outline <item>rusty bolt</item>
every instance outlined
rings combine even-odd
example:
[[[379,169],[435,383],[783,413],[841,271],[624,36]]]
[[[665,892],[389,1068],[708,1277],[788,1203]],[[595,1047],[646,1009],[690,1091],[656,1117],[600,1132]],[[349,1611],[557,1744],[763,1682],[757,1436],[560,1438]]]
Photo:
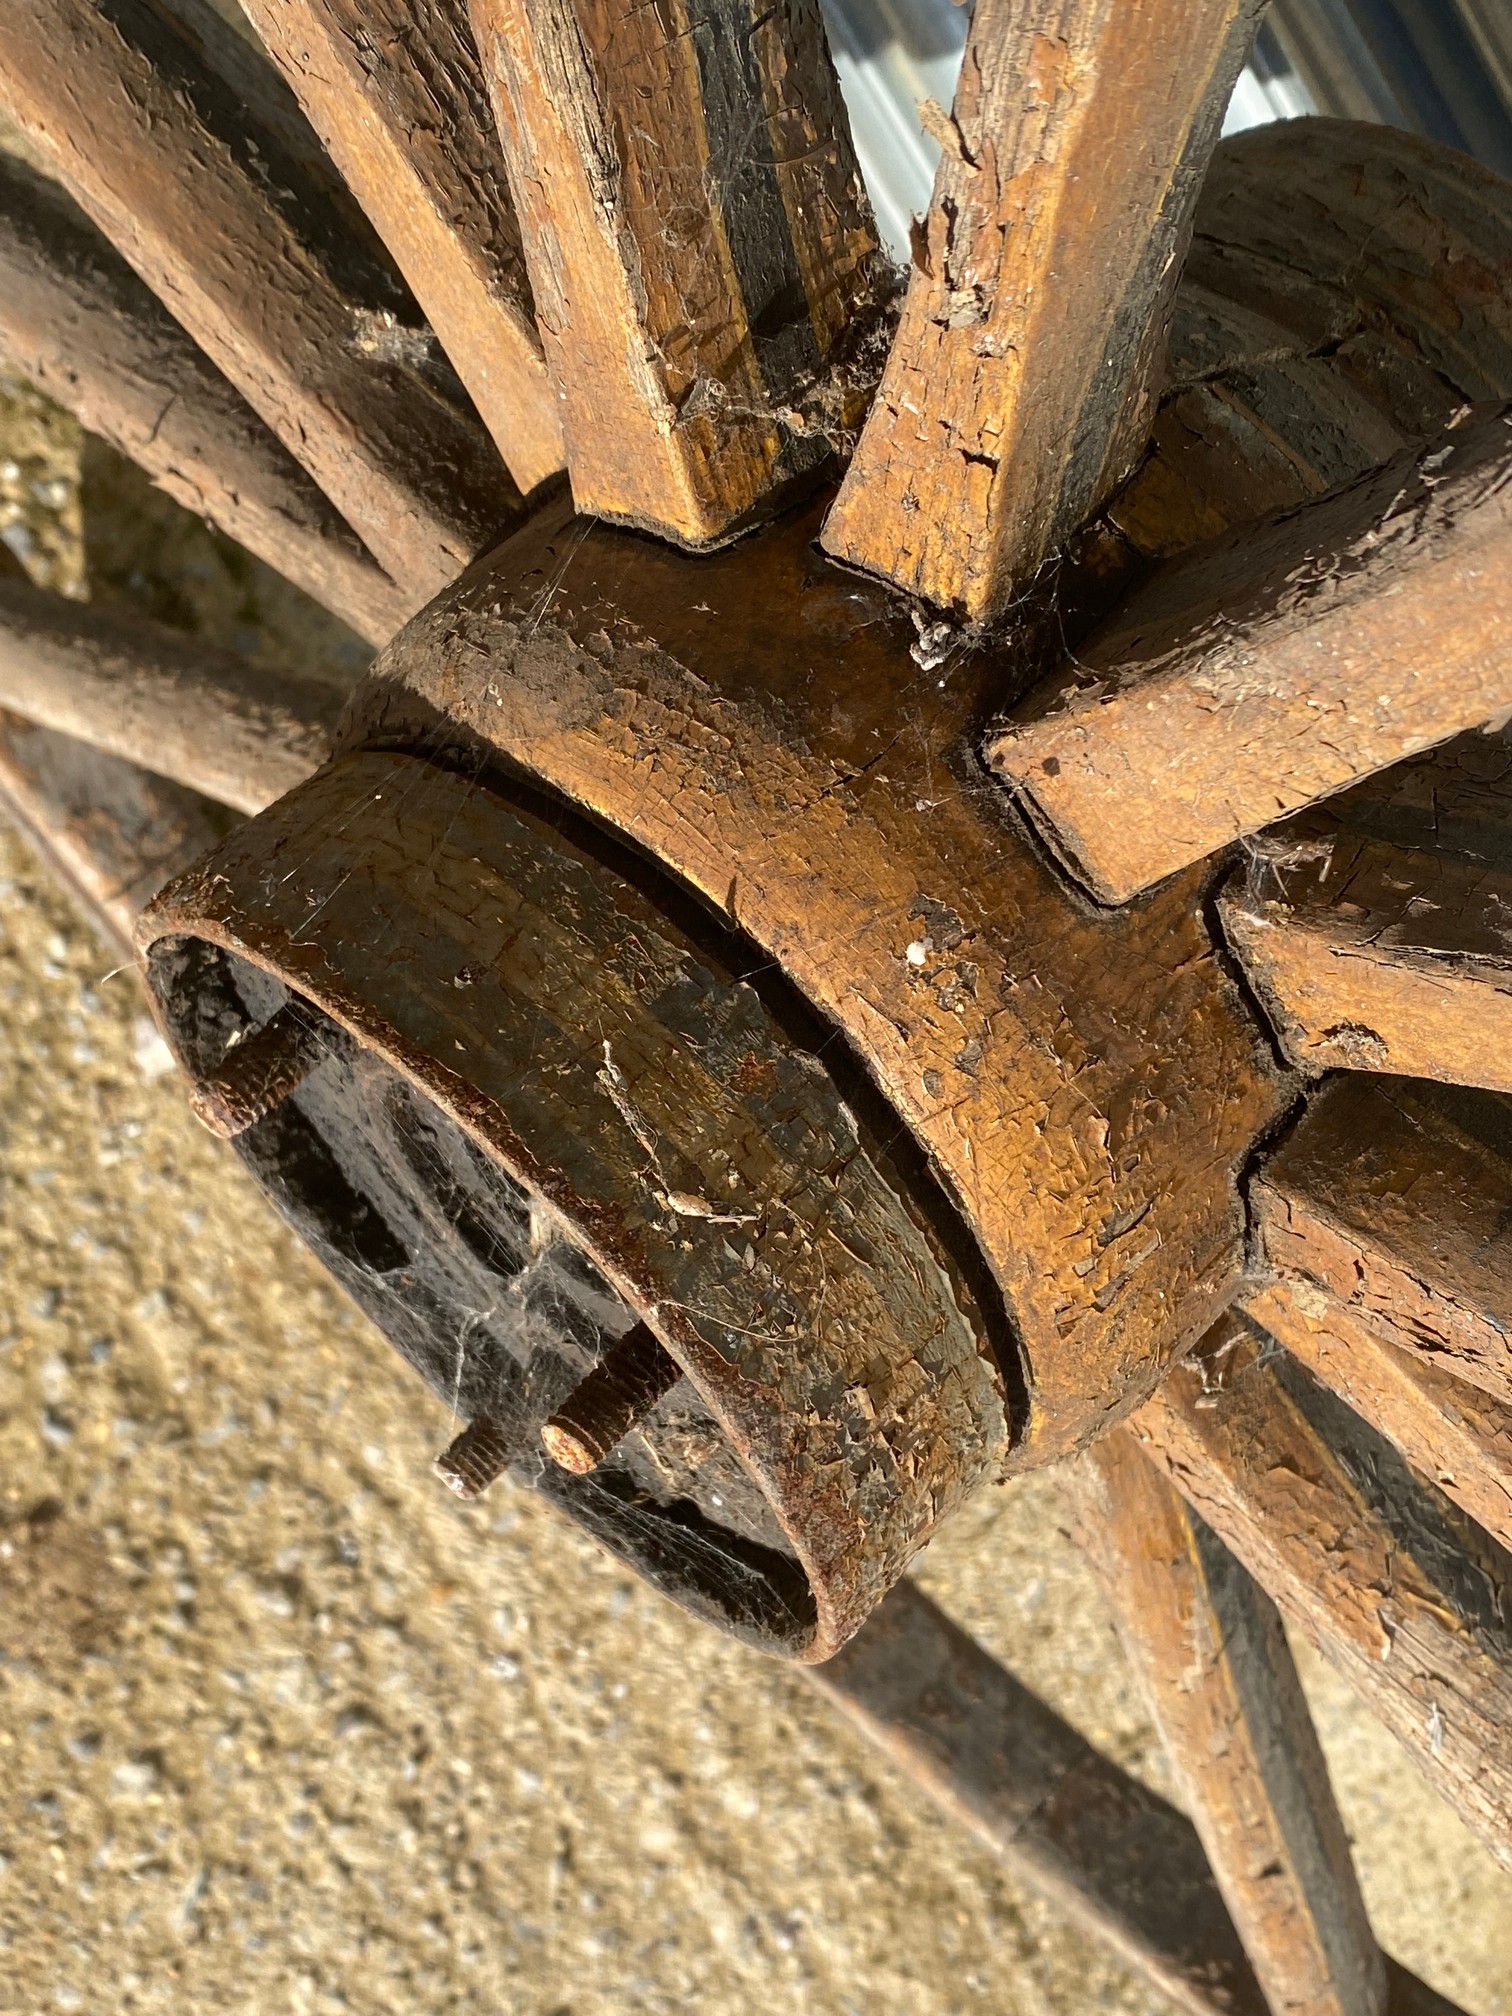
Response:
[[[301,1001],[290,999],[263,1026],[227,1051],[218,1068],[194,1085],[189,1094],[192,1110],[209,1130],[224,1139],[236,1138],[272,1111],[297,1088],[321,1060],[329,1032],[317,1012]]]
[[[484,1415],[476,1418],[435,1460],[435,1467],[442,1480],[458,1497],[469,1501],[480,1497],[508,1466],[512,1452],[500,1423],[491,1416]]]
[[[640,1323],[619,1340],[541,1429],[541,1440],[554,1463],[573,1474],[586,1475],[595,1469],[642,1419],[681,1376],[681,1369],[646,1324]]]

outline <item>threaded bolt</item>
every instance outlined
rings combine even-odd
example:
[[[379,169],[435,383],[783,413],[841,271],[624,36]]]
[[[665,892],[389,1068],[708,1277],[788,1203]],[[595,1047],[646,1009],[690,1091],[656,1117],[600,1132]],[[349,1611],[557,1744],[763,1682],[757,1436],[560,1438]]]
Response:
[[[576,1475],[590,1474],[650,1411],[683,1373],[647,1325],[640,1323],[619,1340],[541,1429],[541,1439],[550,1458],[560,1467]]]
[[[192,1087],[189,1097],[193,1112],[210,1131],[224,1139],[234,1139],[265,1117],[295,1091],[324,1056],[329,1030],[323,1018],[305,1002],[291,998],[262,1027],[227,1051],[219,1066]]]
[[[513,1451],[499,1422],[490,1415],[476,1417],[435,1460],[435,1468],[442,1481],[460,1498],[469,1501],[479,1498],[508,1466]]]

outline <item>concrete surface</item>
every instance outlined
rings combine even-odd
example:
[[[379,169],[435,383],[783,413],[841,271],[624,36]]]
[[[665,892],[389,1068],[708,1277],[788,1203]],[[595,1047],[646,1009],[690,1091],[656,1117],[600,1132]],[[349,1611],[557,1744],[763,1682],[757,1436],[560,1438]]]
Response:
[[[1045,2016],[1167,2007],[1063,1926],[990,1857],[929,1812],[791,1675],[685,1621],[528,1496],[502,1486],[482,1508],[459,1506],[428,1472],[450,1423],[270,1215],[227,1152],[190,1122],[135,990],[18,843],[0,838],[0,2012],[364,2012],[364,2016],[625,2016],[683,2010],[706,2016]],[[284,650],[307,638],[334,678],[354,663],[352,641],[16,387],[0,383],[0,517],[38,577],[173,615],[223,642]],[[1478,2016],[1512,2013],[1512,1879],[1501,1873],[1337,1682],[1303,1662],[1383,1942]],[[1099,1598],[1060,1529],[1052,1486],[1031,1480],[987,1496],[934,1544],[920,1579],[960,1620],[1119,1761],[1170,1790]]]

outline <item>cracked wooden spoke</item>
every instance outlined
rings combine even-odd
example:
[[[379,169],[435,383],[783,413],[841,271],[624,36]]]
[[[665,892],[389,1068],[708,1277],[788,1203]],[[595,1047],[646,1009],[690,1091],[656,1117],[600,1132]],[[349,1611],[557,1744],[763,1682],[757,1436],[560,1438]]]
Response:
[[[919,236],[901,325],[853,464],[822,536],[826,549],[976,623],[988,622],[1129,473],[1149,438],[1165,357],[1166,324],[1200,185],[1261,8],[1249,0],[977,0],[952,116],[937,111],[932,122],[944,148],[930,215]]]
[[[1121,902],[1185,865],[1299,808],[1505,712],[1512,703],[1512,609],[1494,587],[1512,564],[1512,414],[1499,412],[1462,426],[1316,505],[1231,534],[1163,568],[1126,602],[1059,677],[1034,693],[990,746],[990,757],[1063,860],[1104,902]]]
[[[1329,1086],[1311,1105],[1293,1133],[1262,1167],[1251,1193],[1261,1264],[1288,1288],[1297,1307],[1415,1352],[1512,1408],[1512,1232],[1507,1219],[1512,1192],[1512,1102],[1496,1095],[1391,1079],[1346,1077]]]
[[[249,814],[258,811],[315,771],[327,753],[338,697],[315,682],[262,667],[140,617],[81,604],[16,582],[0,581],[0,704],[44,727],[71,735]]]
[[[318,487],[177,322],[58,186],[0,154],[0,353],[29,380],[137,464],[180,505],[208,519],[374,643],[382,645],[412,610],[414,601],[387,578]]]
[[[271,129],[253,125],[234,89],[204,64],[192,43],[145,0],[10,0],[0,17],[0,97],[37,141],[82,206],[304,466],[394,579],[418,602],[442,587],[518,510],[518,493],[475,417],[455,402],[406,291],[356,225]]]
[[[1268,1011],[1289,1059],[1308,1071],[1339,1067],[1414,1075],[1512,1092],[1512,737],[1473,732],[1255,836],[1219,902],[1225,933]]]
[[[410,286],[521,489],[529,491],[564,464],[559,402],[544,363],[497,137],[463,0],[432,0],[423,10],[397,0],[246,0],[246,10]]]
[[[818,474],[852,427],[876,373],[867,353],[890,284],[860,179],[815,0],[757,6],[754,0],[472,0],[472,19],[498,117],[546,352],[560,384],[573,494],[580,511],[645,526],[692,545],[720,538],[793,480]]]
[[[1424,1774],[1507,1867],[1512,1861],[1512,1624],[1504,1610],[1512,1557],[1436,1490],[1410,1471],[1389,1443],[1286,1353],[1264,1343],[1235,1319],[1225,1319],[1133,1418],[1142,1446],[1274,1599],[1408,1750]]]
[[[1114,1610],[1122,1639],[1222,1892],[1271,2007],[1300,2016],[1380,2016],[1387,1999],[1386,1965],[1371,1933],[1346,1834],[1277,1609],[1215,1533],[1154,1468],[1128,1430],[1114,1430],[1062,1472],[1077,1531]]]

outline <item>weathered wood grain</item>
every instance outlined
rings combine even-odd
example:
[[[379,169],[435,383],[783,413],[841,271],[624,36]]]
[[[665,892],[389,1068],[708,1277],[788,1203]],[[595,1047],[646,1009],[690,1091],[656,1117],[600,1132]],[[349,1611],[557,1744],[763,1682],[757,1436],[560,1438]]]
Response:
[[[48,866],[94,921],[112,948],[128,961],[133,957],[132,932],[137,914],[163,885],[227,835],[237,816],[183,787],[88,745],[0,710],[0,810],[30,842]]]
[[[1112,1606],[1123,1643],[1227,1905],[1272,2009],[1302,2016],[1380,2016],[1387,1999],[1387,1970],[1368,1923],[1343,1824],[1278,1611],[1231,1552],[1141,1452],[1137,1437],[1122,1428],[1103,1438],[1062,1472],[1075,1530]]]
[[[1326,1087],[1253,1181],[1251,1195],[1259,1264],[1286,1284],[1305,1311],[1321,1307],[1315,1295],[1389,1343],[1417,1353],[1508,1406],[1512,1398],[1512,1102],[1498,1095],[1397,1079],[1346,1077]]]
[[[1219,899],[1224,931],[1269,1013],[1287,1057],[1306,1070],[1349,1068],[1432,1078],[1512,1092],[1512,736],[1468,734],[1254,836]]]
[[[326,147],[378,230],[461,378],[521,490],[527,492],[564,465],[558,394],[546,371],[497,136],[463,0],[432,0],[423,10],[399,0],[248,0],[245,7]]]
[[[472,21],[497,112],[548,362],[560,384],[573,493],[580,511],[643,526],[693,546],[719,539],[796,480],[819,471],[850,434],[876,373],[867,356],[891,282],[879,251],[815,0],[661,0],[653,7],[612,0],[472,0]]]
[[[953,110],[936,118],[944,151],[898,330],[875,404],[822,538],[827,550],[979,625],[997,617],[1053,550],[1106,500],[1145,450],[1164,370],[1166,326],[1199,188],[1261,8],[1249,0],[977,0]]]
[[[1464,425],[1316,505],[1223,537],[1165,566],[1102,627],[1058,678],[1035,691],[989,744],[989,757],[1055,849],[1100,900],[1115,903],[1286,814],[1512,709],[1512,608],[1494,588],[1512,562],[1512,415],[1502,410]]]
[[[518,513],[519,494],[474,414],[450,395],[407,291],[272,132],[254,125],[231,87],[204,65],[191,42],[145,0],[10,0],[0,17],[0,96],[89,215],[313,477],[401,588],[422,600],[438,590]]]
[[[382,644],[418,605],[386,576],[313,481],[155,297],[62,191],[11,157],[0,155],[0,353],[31,382],[144,469],[176,502],[207,519],[339,616],[373,644]]]
[[[1308,1282],[1268,1282],[1245,1292],[1239,1304],[1248,1319],[1291,1351],[1311,1372],[1390,1441],[1408,1461],[1505,1546],[1512,1547],[1512,1406],[1493,1398],[1422,1353],[1389,1342],[1358,1313]]]
[[[1132,1419],[1143,1448],[1412,1756],[1419,1768],[1506,1866],[1512,1866],[1512,1622],[1506,1607],[1512,1557],[1436,1490],[1408,1469],[1391,1445],[1285,1352],[1226,1319]]]
[[[0,580],[0,705],[44,727],[72,736],[244,812],[257,812],[314,771],[325,756],[338,703],[330,689],[293,674],[274,672],[140,617],[65,599],[19,582]]]

